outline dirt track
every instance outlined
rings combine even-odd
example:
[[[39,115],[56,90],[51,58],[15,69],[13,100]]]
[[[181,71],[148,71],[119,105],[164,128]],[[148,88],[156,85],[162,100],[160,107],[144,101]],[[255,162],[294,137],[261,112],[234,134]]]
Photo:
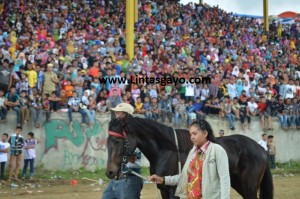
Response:
[[[43,183],[35,184],[36,188],[30,187],[34,185],[27,184],[27,189],[21,185],[21,187],[17,189],[8,187],[8,185],[0,187],[0,198],[7,199],[100,199],[103,191],[105,187],[105,185],[100,186],[96,184],[81,184],[84,182],[79,182],[77,186],[72,186],[66,183],[58,182],[47,183]],[[292,177],[278,177],[274,178],[275,195],[275,199],[300,199],[300,191],[299,187],[300,181],[300,175]],[[156,189],[154,184],[145,184],[142,193],[141,199],[157,199],[157,194]],[[241,197],[234,192],[236,191],[232,191],[232,199],[240,199]]]

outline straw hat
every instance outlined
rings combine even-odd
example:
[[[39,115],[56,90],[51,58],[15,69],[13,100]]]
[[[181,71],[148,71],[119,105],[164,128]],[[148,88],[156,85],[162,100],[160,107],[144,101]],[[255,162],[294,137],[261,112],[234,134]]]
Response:
[[[135,113],[134,112],[134,109],[130,104],[126,103],[122,103],[118,104],[115,108],[110,108],[110,110],[116,111],[120,111],[125,112],[131,114]]]

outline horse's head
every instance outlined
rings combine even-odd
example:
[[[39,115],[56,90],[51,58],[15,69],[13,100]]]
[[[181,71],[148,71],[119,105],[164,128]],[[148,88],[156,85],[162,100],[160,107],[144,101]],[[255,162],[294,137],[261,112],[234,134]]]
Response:
[[[108,156],[107,165],[106,176],[110,179],[120,178],[119,177],[121,171],[122,173],[122,167],[121,169],[122,164],[126,164],[128,160],[127,159],[129,155],[133,153],[136,147],[136,139],[131,135],[133,134],[125,131],[126,127],[126,124],[124,124],[124,120],[120,119],[113,119],[109,124],[109,136],[107,140]]]

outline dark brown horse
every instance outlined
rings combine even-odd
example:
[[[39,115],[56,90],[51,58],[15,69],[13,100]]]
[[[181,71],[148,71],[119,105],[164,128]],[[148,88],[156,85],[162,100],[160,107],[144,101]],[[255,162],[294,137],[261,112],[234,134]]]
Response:
[[[137,146],[150,162],[150,174],[156,174],[160,176],[176,175],[179,171],[178,166],[178,151],[176,146],[174,132],[172,128],[151,120],[139,118],[130,117],[126,119],[114,119],[109,123],[108,153],[107,170],[106,174],[108,178],[113,179],[118,178],[121,168],[122,162],[124,165],[124,160],[127,154],[133,152]],[[257,199],[257,193],[260,188],[260,199],[273,199],[273,183],[271,173],[268,165],[267,154],[257,142],[243,135],[232,135],[219,138],[217,138],[217,142],[225,149],[228,155],[231,181],[231,186],[245,199]],[[190,139],[189,130],[176,129],[176,133],[178,140],[180,159],[183,167],[186,160],[187,156],[193,145]],[[173,199],[176,187],[168,186],[158,185],[163,199]]]

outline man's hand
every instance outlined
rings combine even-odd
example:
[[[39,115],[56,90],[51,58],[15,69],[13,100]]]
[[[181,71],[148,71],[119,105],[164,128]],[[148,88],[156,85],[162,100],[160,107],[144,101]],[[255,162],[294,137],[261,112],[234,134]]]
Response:
[[[164,178],[156,175],[155,173],[154,175],[150,176],[149,179],[150,181],[155,182],[158,184],[163,184],[164,182]]]

